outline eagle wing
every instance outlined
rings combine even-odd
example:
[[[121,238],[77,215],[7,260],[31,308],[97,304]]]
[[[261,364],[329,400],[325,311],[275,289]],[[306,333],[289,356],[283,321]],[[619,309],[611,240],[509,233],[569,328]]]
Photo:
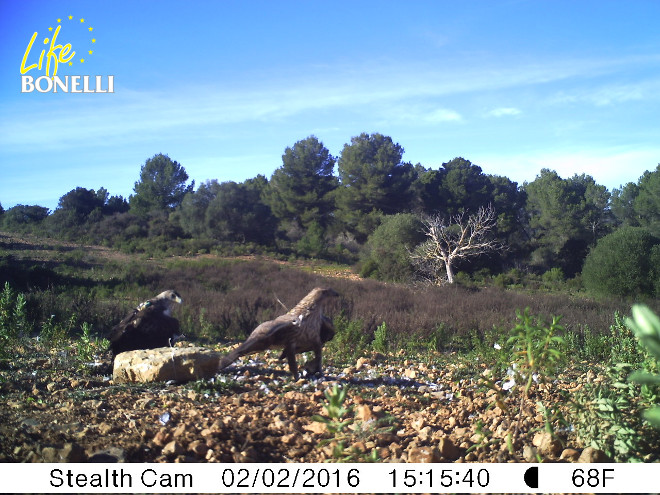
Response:
[[[112,329],[109,337],[111,349],[115,355],[121,352],[138,349],[148,349],[170,345],[170,340],[179,334],[179,323],[176,318],[163,314],[163,308],[156,304],[143,304],[133,310],[118,324]]]

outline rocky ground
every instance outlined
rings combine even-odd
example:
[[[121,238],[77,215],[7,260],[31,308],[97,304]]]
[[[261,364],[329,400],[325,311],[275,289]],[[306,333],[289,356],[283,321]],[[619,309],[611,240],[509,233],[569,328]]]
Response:
[[[555,438],[543,432],[544,419],[537,407],[538,395],[524,401],[525,416],[513,418],[510,411],[519,409],[519,395],[511,394],[498,403],[495,393],[459,371],[456,366],[437,367],[428,363],[374,353],[343,369],[327,365],[325,377],[293,380],[274,352],[241,361],[210,380],[182,383],[119,384],[112,381],[109,360],[76,371],[75,360],[62,350],[38,353],[27,344],[15,358],[3,363],[0,375],[0,462],[83,462],[87,461],[166,462],[319,462],[331,459],[365,460],[371,455],[388,462],[470,462],[551,461],[604,460],[602,452],[582,448],[566,429],[557,428]],[[335,384],[348,387],[347,401],[349,425],[342,434],[334,434],[312,416],[326,414],[324,392]],[[560,403],[560,390],[574,388],[595,376],[566,373],[555,382],[538,390],[546,402]],[[504,438],[518,427],[520,436],[511,455]],[[345,448],[336,448],[341,440]]]

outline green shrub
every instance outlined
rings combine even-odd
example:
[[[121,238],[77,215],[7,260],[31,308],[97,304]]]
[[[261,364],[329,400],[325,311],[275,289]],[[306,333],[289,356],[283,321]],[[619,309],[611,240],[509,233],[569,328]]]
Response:
[[[25,295],[12,289],[7,281],[0,295],[0,358],[4,358],[10,356],[13,348],[21,337],[28,335],[31,329],[27,316]]]
[[[624,227],[602,238],[587,257],[582,273],[583,281],[586,288],[592,292],[604,295],[631,296],[642,294],[651,295],[654,291],[656,283],[655,268],[652,264],[652,250],[660,241],[643,228],[635,227]]]
[[[406,282],[411,279],[413,271],[408,251],[424,240],[424,236],[421,230],[421,223],[415,215],[403,213],[384,217],[381,224],[370,236],[361,254],[360,261],[362,275],[387,281]]]
[[[630,376],[628,380],[642,385],[642,391],[648,395],[652,395],[655,405],[644,412],[645,419],[656,427],[660,429],[660,375],[659,371],[660,365],[660,318],[647,307],[642,305],[634,305],[633,310],[633,319],[627,319],[626,323],[641,343],[648,351],[650,355],[646,363],[646,369],[638,370]]]
[[[372,343],[373,349],[378,352],[385,353],[388,351],[388,345],[387,326],[384,321],[382,324],[378,326],[374,333],[374,339]]]
[[[339,362],[344,363],[353,361],[362,354],[363,354],[369,349],[368,339],[361,320],[349,320],[344,315],[340,315],[334,318],[333,323],[336,331],[334,339],[329,342],[326,346],[329,353]]]
[[[570,407],[572,422],[579,438],[585,446],[590,446],[603,451],[615,462],[643,462],[646,440],[641,432],[643,427],[639,413],[639,386],[628,382],[627,378],[632,368],[628,363],[620,363],[609,367],[599,381],[585,383],[581,389],[566,398]]]
[[[541,278],[547,288],[555,288],[565,280],[564,274],[561,268],[555,267],[543,273]]]

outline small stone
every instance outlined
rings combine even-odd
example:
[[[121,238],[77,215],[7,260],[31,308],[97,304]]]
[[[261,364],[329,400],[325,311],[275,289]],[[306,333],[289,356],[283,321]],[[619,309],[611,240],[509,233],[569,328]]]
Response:
[[[404,374],[405,377],[411,379],[415,379],[417,376],[417,372],[414,370],[410,369],[406,369],[403,374]]]
[[[209,449],[205,442],[199,440],[195,440],[188,446],[188,450],[194,454],[197,458],[202,458],[206,456]]]
[[[426,420],[422,417],[419,417],[412,422],[412,427],[417,431],[419,431],[424,428],[427,424]]]
[[[469,429],[462,427],[464,428],[454,428],[453,431],[454,435],[460,438],[465,437],[468,430]]]
[[[397,444],[400,440],[398,436],[392,433],[380,433],[376,435],[376,441],[377,445],[382,447],[386,447],[393,444]]]
[[[577,462],[580,456],[580,452],[574,449],[568,448],[563,450],[560,456],[561,461],[562,460],[566,460],[570,462]]]
[[[438,443],[438,449],[440,453],[445,459],[454,460],[458,459],[461,456],[460,451],[454,444],[449,437],[445,436],[440,439]]]
[[[235,462],[239,463],[254,462],[257,457],[256,450],[251,446],[240,452],[236,452],[232,454]]]
[[[440,453],[437,448],[431,447],[416,447],[409,450],[408,455],[408,463],[437,463],[442,462],[442,457]]]
[[[141,398],[143,399],[138,399],[134,404],[133,408],[136,409],[148,409],[150,404],[153,399],[151,398]]]
[[[126,453],[123,448],[115,447],[108,447],[108,448],[94,453],[90,457],[88,462],[103,463],[109,463],[126,462]]]
[[[358,406],[356,412],[356,418],[361,421],[370,421],[375,419],[375,416],[371,409],[368,405],[364,404]]]
[[[327,432],[327,428],[325,424],[321,422],[313,422],[303,426],[303,429],[319,435],[323,434]]]
[[[164,429],[160,429],[156,434],[153,439],[153,441],[154,445],[162,447],[163,446],[170,442],[171,438],[171,433]]]
[[[354,449],[361,453],[362,453],[366,452],[367,448],[363,441],[358,441],[351,445],[351,449]]]
[[[358,370],[370,363],[370,362],[369,358],[364,357],[360,357],[357,361],[355,366],[356,370]]]
[[[526,462],[534,463],[538,462],[537,453],[537,452],[536,448],[530,445],[525,445],[523,449],[523,458],[524,458]]]
[[[180,437],[186,433],[186,424],[184,423],[180,423],[174,431],[172,436],[175,438],[179,438]]]
[[[562,450],[562,446],[560,441],[552,436],[549,432],[538,432],[534,437],[532,443],[537,448],[539,453],[544,456],[552,456],[556,457],[560,454]]]
[[[297,436],[297,434],[296,433],[292,433],[290,434],[282,435],[280,438],[282,442],[286,445],[290,445],[294,443]]]
[[[102,422],[104,423],[99,424],[98,429],[99,434],[103,436],[105,436],[111,433],[115,430],[114,426],[106,422]]]
[[[179,442],[173,440],[164,446],[162,450],[162,455],[172,455],[176,456],[184,453],[184,450],[182,446]]]
[[[592,447],[586,447],[582,452],[579,457],[577,461],[579,463],[605,463],[612,462],[609,458],[603,451],[596,449]]]
[[[84,448],[79,445],[75,443],[68,443],[59,451],[59,455],[62,462],[71,463],[79,463],[86,462],[87,458]]]
[[[41,455],[44,463],[54,463],[60,461],[59,454],[57,449],[53,447],[44,447],[41,452]]]

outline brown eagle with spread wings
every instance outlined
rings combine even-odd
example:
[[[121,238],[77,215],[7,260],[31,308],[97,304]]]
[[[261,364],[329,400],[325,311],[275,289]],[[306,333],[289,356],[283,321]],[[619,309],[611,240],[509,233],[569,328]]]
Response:
[[[122,352],[140,349],[151,349],[161,347],[171,346],[178,338],[182,337],[179,331],[180,326],[178,320],[170,315],[175,303],[182,303],[182,297],[174,290],[167,290],[144,302],[134,309],[118,324],[111,331],[109,337],[113,357]]]
[[[334,337],[334,329],[329,318],[323,314],[323,303],[329,298],[339,296],[333,289],[315,288],[292,309],[285,314],[266,322],[262,323],[254,329],[245,342],[225,356],[220,362],[219,369],[224,369],[241,356],[274,348],[284,348],[279,359],[287,358],[290,371],[296,380],[299,377],[295,354],[314,350],[315,357],[307,368],[310,373],[320,373],[321,369],[322,351],[323,344]]]

